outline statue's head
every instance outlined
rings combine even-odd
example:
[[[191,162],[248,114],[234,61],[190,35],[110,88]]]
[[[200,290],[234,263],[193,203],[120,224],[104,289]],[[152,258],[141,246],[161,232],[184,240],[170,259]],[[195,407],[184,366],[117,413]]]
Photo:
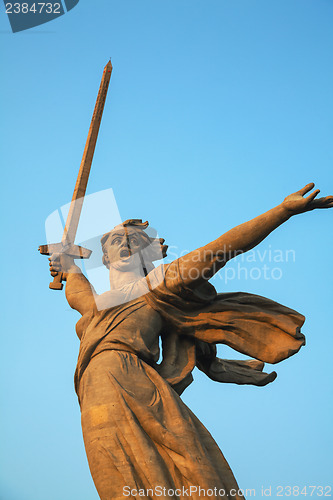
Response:
[[[130,219],[118,225],[111,231],[103,235],[101,241],[103,253],[103,263],[107,268],[114,267],[125,270],[131,267],[140,265],[148,272],[154,267],[152,263],[165,257],[167,248],[164,244],[164,239],[149,236],[145,230],[148,228],[148,222],[143,222],[139,219]]]

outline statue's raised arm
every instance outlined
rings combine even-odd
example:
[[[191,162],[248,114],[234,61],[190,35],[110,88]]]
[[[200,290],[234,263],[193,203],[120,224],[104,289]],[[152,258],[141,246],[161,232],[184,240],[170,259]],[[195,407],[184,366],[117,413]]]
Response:
[[[177,267],[177,273],[173,273],[177,281],[179,272],[185,285],[190,286],[196,286],[202,282],[209,279],[225,265],[228,260],[253,248],[266,238],[269,234],[292,216],[298,214],[321,208],[329,208],[333,207],[333,196],[329,196],[316,198],[320,191],[317,189],[307,196],[304,196],[314,188],[314,183],[310,183],[296,192],[286,197],[282,203],[268,211],[249,221],[235,227],[208,244],[189,253],[176,261]],[[171,285],[173,272],[169,272],[169,284]]]
[[[49,259],[50,263],[49,264],[51,276],[54,277],[61,273],[63,281],[66,281],[66,289],[65,287],[66,298],[70,307],[78,311],[82,315],[93,310],[95,306],[95,301],[96,293],[93,287],[81,271],[81,269],[74,263],[74,258],[63,253],[61,254],[53,254]]]

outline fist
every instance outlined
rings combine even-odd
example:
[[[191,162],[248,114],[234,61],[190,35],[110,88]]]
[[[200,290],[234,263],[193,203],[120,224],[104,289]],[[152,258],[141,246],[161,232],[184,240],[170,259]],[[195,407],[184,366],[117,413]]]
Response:
[[[78,267],[74,263],[74,258],[62,253],[63,254],[52,254],[49,258],[49,264],[51,276],[54,277],[59,273],[63,273],[65,275],[70,272],[77,272]]]

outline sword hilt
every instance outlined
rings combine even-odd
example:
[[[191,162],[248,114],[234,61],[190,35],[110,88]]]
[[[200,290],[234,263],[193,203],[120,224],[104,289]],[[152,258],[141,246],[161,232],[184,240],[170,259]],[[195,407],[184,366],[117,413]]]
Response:
[[[56,244],[42,245],[38,248],[39,252],[43,255],[48,255],[65,253],[65,254],[74,258],[79,259],[89,258],[92,252],[92,251],[86,248],[76,245],[65,245],[62,243],[58,243]],[[58,272],[54,277],[53,282],[50,281],[49,288],[55,290],[62,290],[63,286],[62,281],[64,281],[63,272]]]
[[[59,272],[54,278],[52,282],[49,283],[49,288],[55,290],[62,290],[63,288],[63,283],[62,285],[63,277],[63,273],[61,272]]]

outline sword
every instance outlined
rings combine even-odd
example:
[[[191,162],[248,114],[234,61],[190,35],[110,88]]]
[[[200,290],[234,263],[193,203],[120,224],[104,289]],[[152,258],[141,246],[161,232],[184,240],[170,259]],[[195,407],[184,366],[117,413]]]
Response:
[[[85,147],[78,175],[61,242],[55,244],[41,245],[38,249],[42,255],[51,255],[55,253],[64,253],[75,258],[89,258],[92,252],[90,250],[74,244],[76,234],[81,213],[95,148],[109,85],[112,69],[111,61],[109,61],[104,69],[102,78],[91,122]],[[49,288],[59,290],[63,289],[63,275],[60,271],[54,278],[53,282],[49,283]]]

